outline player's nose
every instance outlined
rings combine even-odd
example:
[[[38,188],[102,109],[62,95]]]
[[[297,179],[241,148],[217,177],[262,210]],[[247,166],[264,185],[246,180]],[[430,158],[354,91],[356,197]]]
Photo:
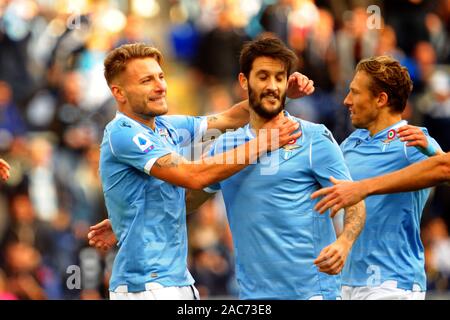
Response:
[[[347,108],[351,107],[352,103],[351,94],[349,93],[345,98],[343,102],[344,104]]]

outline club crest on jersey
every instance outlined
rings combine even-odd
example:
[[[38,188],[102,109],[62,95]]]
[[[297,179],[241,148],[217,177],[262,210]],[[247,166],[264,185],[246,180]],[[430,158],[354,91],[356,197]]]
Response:
[[[395,129],[392,129],[388,131],[387,135],[387,139],[383,141],[383,143],[388,144],[393,141],[396,137],[396,133]]]
[[[155,148],[153,144],[147,136],[142,133],[138,133],[133,137],[133,141],[139,148],[142,152],[147,153]]]
[[[165,136],[167,137],[169,135],[167,129],[165,128],[159,128],[158,131],[160,136]]]

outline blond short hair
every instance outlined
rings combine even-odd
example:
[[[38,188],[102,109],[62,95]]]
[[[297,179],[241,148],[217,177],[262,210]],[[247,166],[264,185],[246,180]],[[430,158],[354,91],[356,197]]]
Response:
[[[407,68],[403,66],[395,59],[389,56],[379,56],[366,59],[360,61],[356,68],[356,71],[364,71],[371,79],[371,84],[369,85],[369,89],[374,97],[384,91],[388,96],[388,105],[396,112],[403,112],[406,106],[408,98],[412,91],[413,87],[413,83]]]
[[[111,85],[112,81],[118,76],[125,71],[127,63],[135,59],[154,58],[161,66],[163,59],[162,54],[157,48],[147,45],[143,43],[136,43],[132,44],[126,44],[112,50],[107,56],[104,61],[104,76],[108,84]]]

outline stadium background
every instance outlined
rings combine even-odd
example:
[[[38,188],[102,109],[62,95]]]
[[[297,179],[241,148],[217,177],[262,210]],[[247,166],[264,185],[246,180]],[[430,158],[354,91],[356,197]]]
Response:
[[[103,59],[109,50],[126,42],[144,42],[156,45],[164,53],[170,113],[198,115],[220,112],[242,98],[244,93],[237,87],[238,53],[243,42],[265,32],[274,33],[286,42],[300,57],[299,70],[315,81],[316,94],[290,106],[291,113],[308,120],[326,124],[340,143],[352,130],[343,101],[356,62],[369,55],[391,54],[409,68],[415,87],[404,117],[414,124],[426,126],[445,151],[450,151],[450,0],[345,1],[317,0],[166,0],[0,0],[0,155],[12,165],[12,177],[0,187],[0,299],[104,299],[107,294],[107,284],[114,253],[101,254],[88,247],[86,237],[88,227],[106,217],[98,171],[99,146],[104,126],[115,115],[115,107],[103,77]],[[236,296],[231,238],[221,200],[213,200],[188,217],[190,248],[189,265],[203,299],[232,298]],[[450,188],[443,186],[434,189],[423,216],[422,236],[426,252],[429,299],[450,298],[450,240],[448,232],[450,217]],[[377,27],[378,18],[382,18],[381,25]]]

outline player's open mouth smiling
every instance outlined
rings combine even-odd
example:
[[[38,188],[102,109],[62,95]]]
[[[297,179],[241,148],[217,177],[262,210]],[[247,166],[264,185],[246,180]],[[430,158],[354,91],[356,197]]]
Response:
[[[164,100],[165,99],[165,95],[157,97],[149,98],[149,101],[154,102],[159,102]]]

